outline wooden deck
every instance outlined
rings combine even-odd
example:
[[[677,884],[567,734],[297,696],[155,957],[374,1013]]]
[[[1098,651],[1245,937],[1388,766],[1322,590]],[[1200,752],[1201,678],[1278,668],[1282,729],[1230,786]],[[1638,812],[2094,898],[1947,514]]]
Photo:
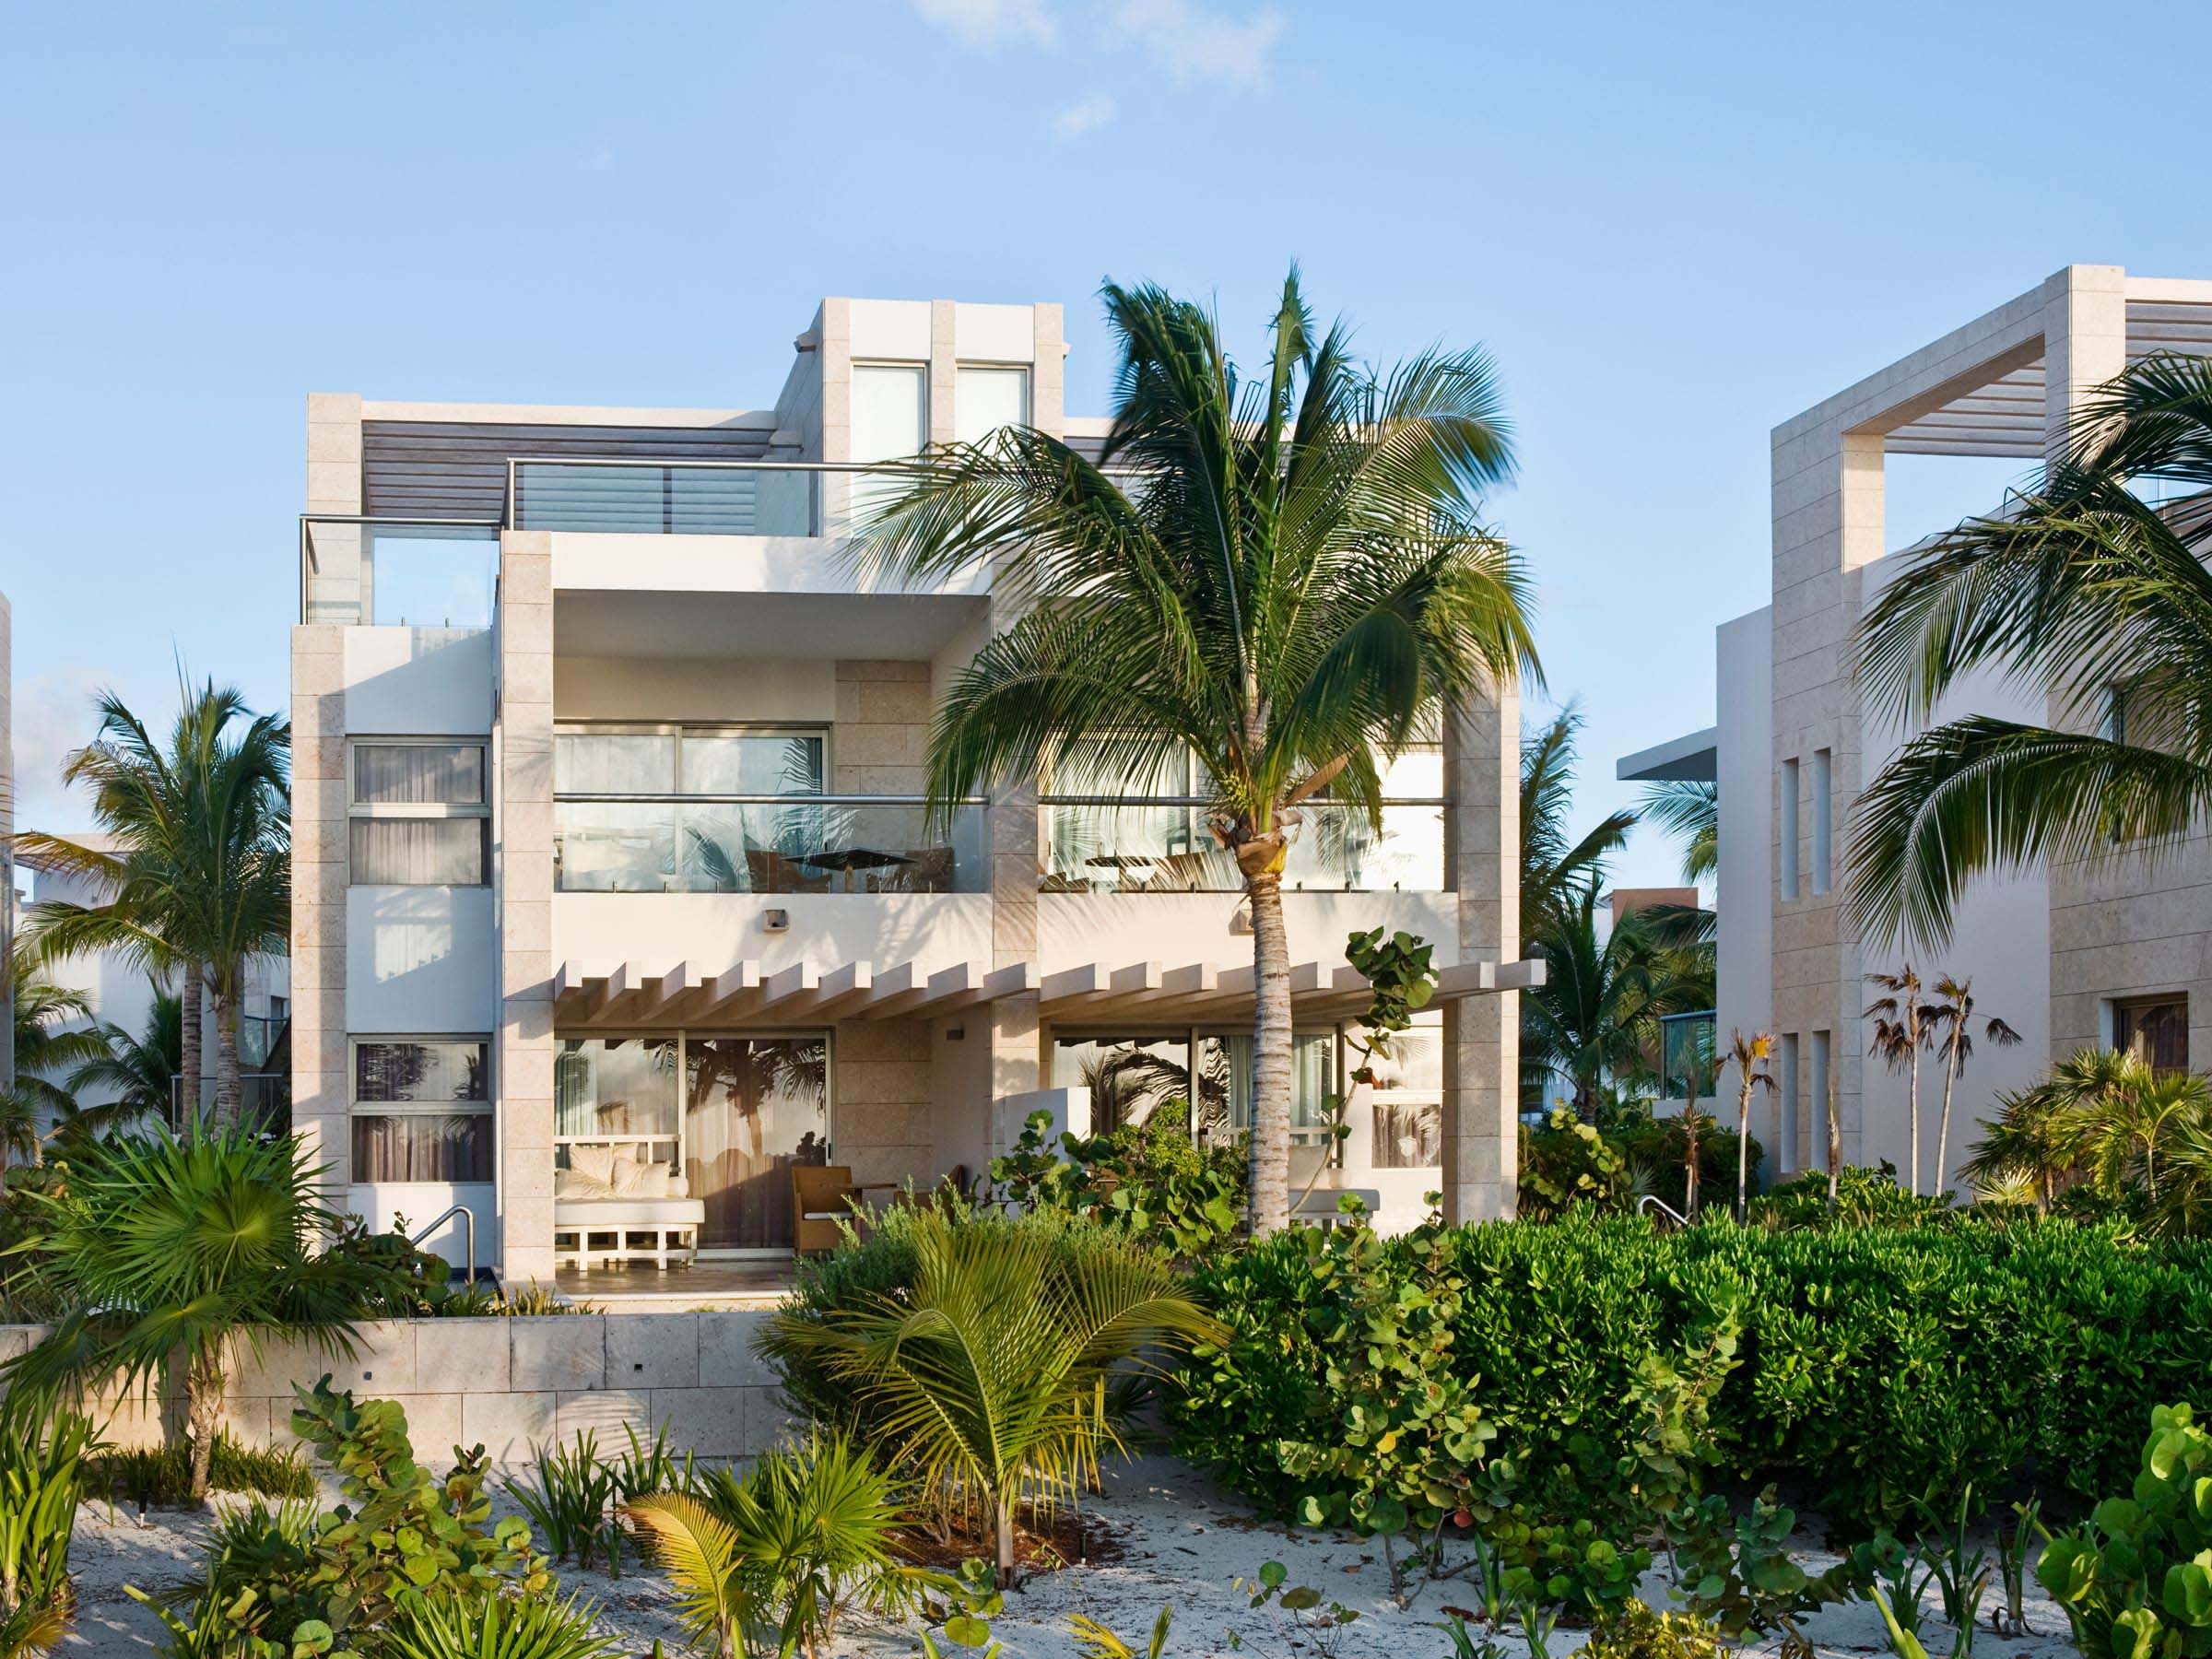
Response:
[[[587,1303],[606,1312],[771,1308],[780,1302],[792,1286],[793,1271],[790,1260],[707,1261],[660,1270],[650,1265],[626,1265],[583,1271],[565,1265],[557,1274],[555,1288],[563,1298]]]

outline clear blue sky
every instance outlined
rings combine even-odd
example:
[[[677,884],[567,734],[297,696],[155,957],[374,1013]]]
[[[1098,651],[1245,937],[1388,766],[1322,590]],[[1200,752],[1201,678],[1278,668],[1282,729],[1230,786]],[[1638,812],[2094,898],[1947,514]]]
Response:
[[[307,390],[488,401],[757,406],[773,399],[798,331],[823,293],[1067,303],[1070,409],[1102,413],[1111,372],[1094,292],[1106,275],[1211,295],[1249,350],[1291,257],[1321,308],[1352,316],[1369,354],[1388,359],[1433,341],[1487,344],[1500,363],[1520,431],[1524,479],[1494,510],[1542,581],[1541,645],[1552,688],[1586,708],[1584,816],[1619,803],[1613,758],[1712,719],[1712,624],[1765,601],[1768,430],[1776,420],[2073,261],[2212,276],[2203,117],[2192,77],[2212,46],[2212,12],[2184,4],[1735,6],[1252,5],[1248,0],[889,0],[771,6],[15,6],[0,58],[0,587],[12,596],[23,817],[65,827],[83,818],[45,782],[103,684],[151,712],[172,707],[175,658],[283,706]],[[1892,532],[1971,509],[2004,470],[1893,468]],[[1675,855],[1653,839],[1621,863],[1622,879],[1666,879]]]

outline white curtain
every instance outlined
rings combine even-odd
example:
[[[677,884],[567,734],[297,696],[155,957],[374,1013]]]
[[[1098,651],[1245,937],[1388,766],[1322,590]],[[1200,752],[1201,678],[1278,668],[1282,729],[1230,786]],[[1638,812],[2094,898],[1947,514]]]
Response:
[[[483,747],[474,744],[359,744],[354,749],[355,801],[363,805],[481,805],[485,802]]]
[[[488,818],[471,817],[453,818],[353,818],[350,825],[350,879],[354,886],[482,886],[487,877]]]

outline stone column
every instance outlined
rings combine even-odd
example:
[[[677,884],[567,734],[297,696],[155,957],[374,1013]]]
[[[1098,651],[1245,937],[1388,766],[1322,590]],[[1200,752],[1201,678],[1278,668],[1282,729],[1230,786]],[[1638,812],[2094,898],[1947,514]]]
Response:
[[[1506,961],[1519,959],[1519,688],[1508,685],[1447,711],[1444,730],[1446,791],[1451,801],[1449,849],[1457,916],[1459,961]],[[1444,1094],[1441,1118],[1443,1215],[1454,1224],[1512,1217],[1516,1206],[1519,1089],[1518,993],[1461,998],[1446,1005],[1444,1016]]]
[[[342,627],[303,624],[291,629],[292,814],[292,902],[290,931],[292,1114],[294,1129],[310,1163],[329,1166],[330,1200],[343,1207],[350,1180],[348,1030],[346,1011],[348,862]]]
[[[500,964],[499,1058],[497,1073],[501,1278],[511,1285],[552,1279],[554,1042],[552,1020],[553,615],[549,535],[509,532],[501,535],[499,617],[499,684],[495,720],[498,778],[496,909]]]

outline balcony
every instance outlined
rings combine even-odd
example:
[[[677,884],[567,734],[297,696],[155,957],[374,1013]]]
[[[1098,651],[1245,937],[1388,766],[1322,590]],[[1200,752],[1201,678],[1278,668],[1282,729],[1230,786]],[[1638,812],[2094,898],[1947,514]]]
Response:
[[[303,622],[351,626],[396,625],[423,629],[482,630],[491,623],[499,560],[499,525],[480,523],[314,515],[300,520],[300,618]]]
[[[967,802],[932,819],[920,798],[857,795],[723,794],[652,795],[563,792],[554,804],[556,889],[564,892],[811,894],[978,893],[989,890],[982,802]]]
[[[517,457],[509,463],[507,527],[518,530],[608,534],[712,535],[775,537],[820,537],[846,535],[859,510],[886,487],[859,477],[869,469],[857,465],[747,462],[562,461]]]
[[[1054,893],[1240,892],[1244,886],[1233,857],[1216,842],[1206,824],[1208,800],[1196,796],[1149,797],[1047,795],[1040,803],[1044,852],[1040,890]],[[1448,803],[1431,799],[1386,801],[1379,831],[1362,806],[1325,800],[1300,806],[1302,824],[1288,858],[1283,881],[1285,891],[1357,892],[1371,891],[1434,892],[1447,890]]]

